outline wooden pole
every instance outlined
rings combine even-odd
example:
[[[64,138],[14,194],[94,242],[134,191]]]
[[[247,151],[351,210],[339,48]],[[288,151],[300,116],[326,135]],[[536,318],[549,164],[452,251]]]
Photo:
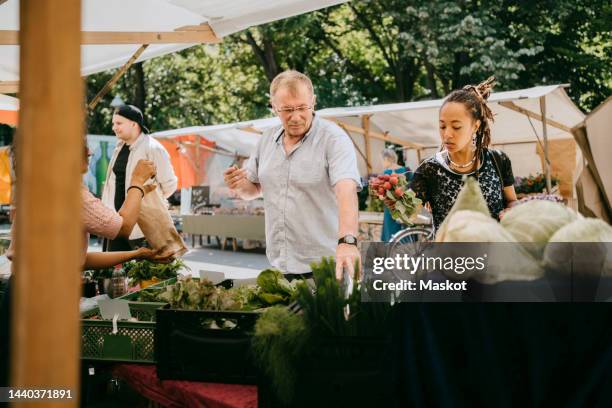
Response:
[[[370,115],[363,115],[362,118],[362,127],[364,130],[365,149],[366,159],[368,174],[372,172],[371,159],[370,136]]]
[[[547,130],[546,107],[546,101],[545,96],[541,96],[539,102],[540,100],[540,106],[542,122],[543,130],[543,139],[544,161],[546,181],[546,189],[548,194],[550,194],[552,188],[551,181],[551,175],[549,157],[549,151]]]
[[[371,138],[385,141],[391,143],[397,144],[401,146],[416,148],[422,148],[423,146],[419,144],[403,140],[395,136],[389,134],[388,132],[384,133],[375,132],[370,130],[369,134]],[[352,125],[342,121],[334,117],[325,117],[325,119],[329,120],[336,123],[339,126],[347,131],[360,134],[365,134],[365,130],[361,127]]]
[[[148,44],[143,44],[134,54],[128,61],[128,62],[121,67],[106,84],[98,93],[89,104],[88,108],[90,111],[94,109],[102,98],[109,92],[116,83],[127,71],[140,56],[148,46]]]
[[[549,118],[543,118],[543,116],[528,110],[517,105],[513,102],[498,102],[499,105],[530,117],[540,121],[545,121],[549,125],[554,127],[565,131],[571,134],[571,128],[564,125]],[[539,98],[542,99],[543,97]]]
[[[359,154],[363,159],[366,164],[366,166],[369,170],[371,167],[371,165],[368,160],[366,156],[361,150],[352,137],[348,130],[342,128],[345,132],[351,141],[354,146],[354,147]]]
[[[17,160],[17,203],[15,273],[12,322],[11,385],[20,388],[56,388],[70,389],[72,401],[46,401],[44,407],[77,407],[78,400],[80,336],[79,317],[79,302],[81,290],[80,270],[83,260],[82,209],[80,192],[84,142],[83,85],[80,75],[80,38],[81,0],[20,0],[20,79],[21,117],[18,137]],[[25,401],[21,407],[39,407],[40,403]]]

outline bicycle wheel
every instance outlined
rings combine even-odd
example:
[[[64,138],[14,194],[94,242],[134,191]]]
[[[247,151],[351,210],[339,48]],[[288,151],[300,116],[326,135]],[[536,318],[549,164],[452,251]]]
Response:
[[[434,236],[434,232],[431,227],[423,226],[419,226],[415,227],[410,227],[402,230],[393,235],[389,243],[387,250],[387,257],[393,257],[397,254],[401,254],[416,255],[420,254],[429,242],[433,241]]]

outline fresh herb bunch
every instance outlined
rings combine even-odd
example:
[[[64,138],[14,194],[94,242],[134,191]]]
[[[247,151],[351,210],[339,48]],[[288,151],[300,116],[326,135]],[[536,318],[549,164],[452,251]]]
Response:
[[[134,285],[138,284],[143,281],[151,280],[155,278],[159,280],[166,280],[177,276],[179,270],[183,268],[187,270],[191,269],[186,265],[182,259],[177,259],[172,262],[167,264],[157,263],[151,262],[147,260],[127,262],[123,264],[123,268],[126,274],[131,280]]]
[[[297,376],[297,368],[309,341],[309,333],[304,316],[300,314],[296,314],[285,307],[275,306],[266,310],[257,321],[255,327],[255,333],[252,340],[252,351],[256,361],[271,379],[279,399],[288,406],[293,398],[293,392]]]
[[[335,273],[336,265],[334,259],[330,258],[323,258],[321,262],[311,264],[316,290],[314,291],[304,282],[298,284],[298,293],[296,299],[302,308],[308,324],[313,333],[320,337],[337,336],[366,336],[371,337],[384,336],[388,328],[388,317],[391,308],[389,304],[381,303],[362,303],[360,285],[356,282],[348,298],[344,297],[342,283],[337,280]],[[345,315],[347,305],[350,313]]]
[[[296,299],[302,308],[302,313],[296,314],[285,308],[274,307],[267,309],[257,321],[252,342],[252,348],[256,361],[270,378],[279,397],[283,403],[290,405],[293,395],[299,364],[319,342],[332,337],[349,336],[384,337],[388,334],[391,306],[383,303],[361,303],[360,288],[358,284],[354,285],[348,299],[344,297],[344,289],[335,276],[335,261],[331,258],[323,258],[321,262],[311,264],[315,286],[315,291],[304,281],[297,284],[297,294]],[[351,313],[345,315],[347,305]]]

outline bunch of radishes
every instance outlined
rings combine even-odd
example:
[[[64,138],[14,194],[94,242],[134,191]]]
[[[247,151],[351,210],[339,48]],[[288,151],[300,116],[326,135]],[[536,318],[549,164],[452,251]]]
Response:
[[[406,180],[405,176],[394,174],[390,175],[384,174],[379,176],[371,178],[369,183],[371,194],[378,196],[379,199],[385,200],[387,195],[387,191],[391,191],[396,197],[403,197],[405,190]]]
[[[416,196],[414,192],[408,188],[408,183],[405,175],[401,174],[384,174],[376,177],[372,177],[369,182],[370,193],[373,197],[382,200],[389,209],[393,218],[397,221],[406,224],[411,224],[413,219],[422,203]]]

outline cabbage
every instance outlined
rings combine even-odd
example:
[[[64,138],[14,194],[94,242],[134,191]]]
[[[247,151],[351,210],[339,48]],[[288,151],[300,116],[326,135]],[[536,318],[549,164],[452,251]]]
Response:
[[[483,195],[477,180],[472,177],[464,177],[464,185],[459,193],[455,202],[443,222],[438,229],[436,236],[436,241],[441,243],[442,239],[438,239],[438,236],[444,236],[448,225],[448,221],[452,214],[458,211],[467,210],[478,212],[488,216],[490,219],[490,214],[487,203]]]
[[[516,242],[512,235],[507,232],[501,225],[488,215],[481,212],[466,210],[459,210],[450,215],[445,219],[446,227],[444,231],[440,230],[436,238],[436,242]]]
[[[561,228],[577,219],[577,214],[572,210],[562,204],[541,200],[533,200],[516,206],[509,210],[503,217],[500,224],[509,232],[510,232],[516,241],[527,244],[523,246],[535,257],[540,259],[545,246],[551,237]]]
[[[504,281],[529,281],[537,279],[543,276],[544,272],[537,262],[522,246],[517,244],[512,235],[508,232],[496,221],[489,216],[480,212],[465,210],[459,210],[447,218],[447,228],[443,235],[439,236],[441,242],[470,242],[493,243],[505,243],[505,245],[496,244],[490,245],[483,245],[483,249],[486,248],[487,260],[487,268],[481,271],[474,269],[470,275],[464,274],[460,277],[465,279],[472,278],[481,283],[492,284]]]
[[[593,218],[586,218],[582,219],[579,219],[562,227],[550,238],[549,242],[612,242],[612,227],[602,220]]]
[[[556,272],[574,272],[608,276],[612,276],[612,243],[612,227],[600,219],[590,218],[583,218],[575,221],[559,229],[551,238],[544,252],[544,266]],[[592,243],[585,245],[574,245],[570,243]]]

